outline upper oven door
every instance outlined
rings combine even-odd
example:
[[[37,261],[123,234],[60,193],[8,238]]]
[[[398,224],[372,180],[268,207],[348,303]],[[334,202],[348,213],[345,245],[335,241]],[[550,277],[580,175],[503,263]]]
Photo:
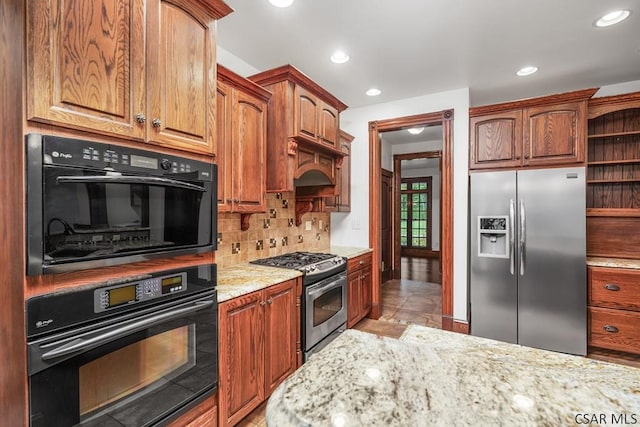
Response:
[[[217,294],[213,291],[159,307],[146,315],[123,321],[111,321],[106,327],[84,328],[28,343],[29,371],[29,404],[31,426],[95,426],[99,425],[138,426],[152,425],[174,415],[184,407],[213,391],[217,385]]]
[[[347,302],[346,297],[347,281],[346,274],[342,273],[331,277],[312,285],[305,287],[305,317],[304,321],[305,325],[305,331],[304,335],[305,339],[304,347],[307,351],[336,329],[346,322],[347,316]]]

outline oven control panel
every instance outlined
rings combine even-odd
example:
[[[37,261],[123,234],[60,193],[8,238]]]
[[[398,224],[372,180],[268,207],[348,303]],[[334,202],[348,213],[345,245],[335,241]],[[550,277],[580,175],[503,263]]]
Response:
[[[187,274],[183,272],[164,276],[155,277],[134,282],[103,287],[94,290],[94,312],[98,313],[110,310],[121,306],[134,304],[151,300],[165,296],[170,294],[174,294],[186,291],[187,287]]]

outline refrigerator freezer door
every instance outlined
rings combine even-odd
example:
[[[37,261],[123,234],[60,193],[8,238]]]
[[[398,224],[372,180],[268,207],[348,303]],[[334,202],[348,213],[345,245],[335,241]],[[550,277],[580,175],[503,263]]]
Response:
[[[519,240],[523,242],[523,251],[519,254],[518,297],[518,341],[522,345],[574,354],[586,354],[587,331],[586,308],[586,255],[585,168],[563,168],[519,171],[517,180],[519,213],[518,228],[526,230]],[[519,214],[521,206],[526,215]]]
[[[471,232],[470,257],[471,269],[470,276],[471,334],[513,343],[517,343],[517,282],[515,253],[514,244],[518,241],[514,233],[516,229],[516,171],[477,173],[471,175]],[[506,250],[504,243],[506,238]]]

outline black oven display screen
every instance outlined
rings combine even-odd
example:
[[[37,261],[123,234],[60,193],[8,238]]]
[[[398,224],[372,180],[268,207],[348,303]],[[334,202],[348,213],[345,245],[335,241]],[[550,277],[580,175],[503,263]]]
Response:
[[[169,277],[162,279],[161,283],[162,289],[162,294],[172,293],[175,288],[180,288],[183,283],[183,277],[180,275],[177,276]]]
[[[153,180],[145,180],[145,176],[129,176],[123,181],[121,175],[109,175],[102,171],[93,171],[58,166],[45,168],[43,205],[44,262],[51,264],[110,258],[129,255],[200,247],[212,244],[213,207],[212,202],[212,183],[183,178],[184,186]],[[193,187],[206,189],[201,192]],[[174,183],[179,177],[173,177]]]
[[[125,304],[136,301],[136,286],[132,285],[108,290],[108,295],[109,307],[114,307],[120,305]]]

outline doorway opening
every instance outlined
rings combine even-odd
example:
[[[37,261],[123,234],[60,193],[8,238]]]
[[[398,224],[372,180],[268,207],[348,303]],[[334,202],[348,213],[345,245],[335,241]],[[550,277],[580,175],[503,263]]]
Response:
[[[433,297],[437,292],[440,307],[433,310],[441,312],[441,328],[451,330],[453,326],[453,232],[453,205],[452,144],[453,110],[446,110],[440,112],[369,122],[370,146],[370,243],[373,250],[373,259],[378,261],[379,268],[374,268],[372,274],[373,285],[371,318],[378,319],[382,316],[384,303],[382,283],[389,277],[390,263],[392,279],[400,281],[403,269],[407,275],[428,274],[437,275],[440,283],[432,282],[437,288],[420,290]],[[441,146],[427,151],[402,154],[394,159],[392,168],[383,168],[382,158],[388,155],[387,149],[383,147],[382,139],[387,132],[404,131],[421,126],[438,132]],[[405,187],[402,181],[402,162],[421,158],[437,163],[440,181],[438,208],[433,205],[434,191],[432,180],[405,181]],[[393,194],[393,213],[386,211],[385,206],[389,191],[388,186]],[[438,227],[433,225],[434,209],[439,217]],[[407,191],[403,207],[402,188],[416,191]],[[404,215],[412,224],[400,225]],[[428,178],[428,173],[424,175],[404,178]],[[393,184],[389,185],[389,173],[392,174]],[[390,238],[393,243],[393,249],[388,249]],[[438,246],[434,245],[437,230]],[[388,215],[392,218],[390,227]],[[429,207],[429,195],[432,199]],[[412,206],[409,210],[409,199]]]

